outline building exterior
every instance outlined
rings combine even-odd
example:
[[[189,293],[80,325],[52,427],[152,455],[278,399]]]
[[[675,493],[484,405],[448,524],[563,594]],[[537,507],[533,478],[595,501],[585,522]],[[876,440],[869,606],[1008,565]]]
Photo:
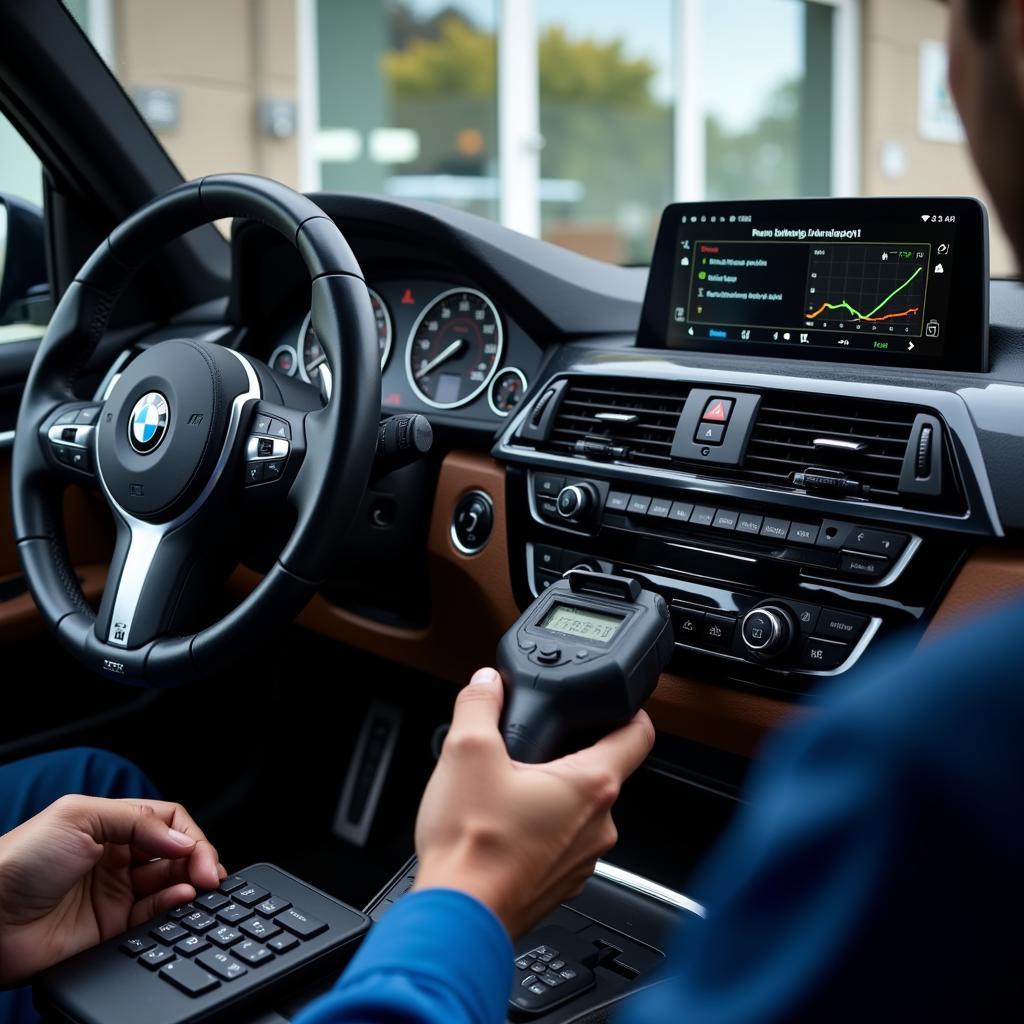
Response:
[[[646,262],[660,208],[674,199],[836,194],[981,194],[945,84],[946,5],[935,0],[634,0],[630,5],[605,0],[178,0],[66,0],[186,176],[223,170],[250,171],[278,178],[296,187],[367,190],[452,203],[598,257],[623,262]],[[1012,255],[1000,228],[993,224],[992,273],[1013,274]],[[22,155],[1,175],[24,182]]]

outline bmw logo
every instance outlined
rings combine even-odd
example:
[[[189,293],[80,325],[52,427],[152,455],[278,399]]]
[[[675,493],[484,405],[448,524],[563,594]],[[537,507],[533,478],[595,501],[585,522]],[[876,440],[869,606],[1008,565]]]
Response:
[[[132,410],[128,425],[128,434],[130,443],[133,449],[140,454],[149,454],[159,446],[166,434],[169,418],[169,406],[164,396],[158,392],[152,391],[142,396],[136,403]]]

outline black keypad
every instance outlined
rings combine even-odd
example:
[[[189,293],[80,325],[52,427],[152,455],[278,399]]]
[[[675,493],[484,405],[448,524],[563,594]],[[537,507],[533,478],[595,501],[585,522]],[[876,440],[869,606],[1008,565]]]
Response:
[[[235,902],[247,907],[251,907],[267,898],[270,894],[267,890],[257,886],[252,886],[246,885],[234,892],[231,896]]]
[[[167,944],[172,944],[190,933],[178,923],[172,921],[168,921],[160,924],[151,929],[150,934],[155,938]]]
[[[231,948],[230,953],[236,956],[239,960],[251,965],[260,965],[273,958],[273,954],[264,946],[253,940],[246,940]]]
[[[236,929],[226,925],[218,928],[208,933],[209,940],[219,946],[225,948],[230,946],[243,938],[242,933]]]
[[[252,938],[262,941],[275,935],[281,930],[279,926],[272,922],[259,917],[255,917],[243,923],[240,927],[241,931]]]
[[[191,957],[210,948],[210,944],[205,937],[198,935],[191,935],[175,944],[174,948],[176,952],[184,956]]]
[[[230,952],[211,951],[200,954],[196,959],[198,964],[227,981],[233,980],[247,973],[247,967],[237,960]]]
[[[227,924],[235,924],[248,918],[254,913],[252,909],[233,902],[228,904],[218,911],[216,915],[219,920]]]
[[[298,908],[292,907],[281,914],[275,919],[276,923],[302,939],[307,939],[319,934],[327,928],[326,924],[306,914]]]
[[[198,897],[194,902],[195,906],[210,913],[216,912],[230,902],[229,897],[218,891],[213,891]]]
[[[218,987],[220,983],[213,975],[187,960],[176,960],[165,965],[160,969],[159,976],[190,996],[198,996]]]

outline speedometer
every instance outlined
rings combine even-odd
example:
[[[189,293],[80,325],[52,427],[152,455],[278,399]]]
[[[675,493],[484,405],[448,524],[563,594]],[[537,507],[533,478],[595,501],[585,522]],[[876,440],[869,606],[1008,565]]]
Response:
[[[503,344],[502,326],[498,312],[491,300],[481,292],[468,288],[454,288],[437,296],[416,320],[409,336],[406,354],[406,373],[414,392],[428,405],[444,409],[462,406],[474,399],[487,387],[501,359]]]
[[[310,321],[308,313],[300,330],[300,344],[299,373],[300,377],[310,383],[320,386],[325,395],[329,398],[331,387],[331,371],[324,352]],[[386,366],[392,347],[393,329],[391,317],[387,307],[377,292],[368,288],[375,320],[381,371]]]

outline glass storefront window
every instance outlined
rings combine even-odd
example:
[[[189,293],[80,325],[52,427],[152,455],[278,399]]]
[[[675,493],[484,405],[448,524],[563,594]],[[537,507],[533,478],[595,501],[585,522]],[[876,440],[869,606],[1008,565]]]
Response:
[[[627,5],[614,0],[591,0],[586,4],[565,0],[538,0],[538,60],[540,103],[540,127],[542,138],[540,196],[542,237],[604,260],[622,263],[648,262],[660,211],[673,197],[673,106],[672,40],[673,4],[670,0],[635,0]]]

